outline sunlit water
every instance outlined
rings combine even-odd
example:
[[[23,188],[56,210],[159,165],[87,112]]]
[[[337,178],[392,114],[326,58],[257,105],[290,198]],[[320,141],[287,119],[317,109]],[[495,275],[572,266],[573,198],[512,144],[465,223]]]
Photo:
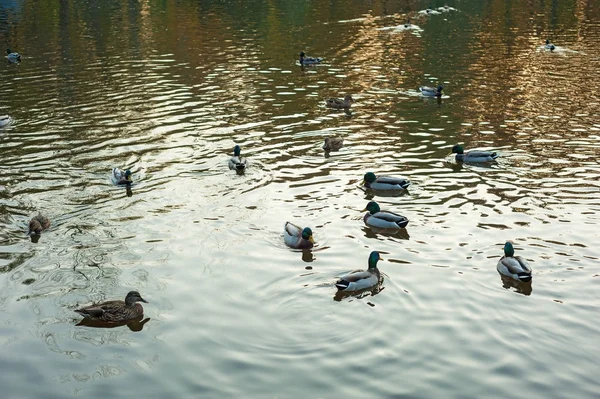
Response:
[[[0,115],[9,114],[13,121],[0,130],[0,354],[2,398],[120,397],[475,398],[597,398],[600,253],[598,247],[600,216],[600,152],[599,83],[600,7],[591,3],[448,3],[457,9],[426,16],[418,12],[444,3],[353,2],[351,7],[323,1],[283,2],[41,2],[15,0],[0,3],[0,41],[24,57],[20,65],[1,63]],[[106,329],[77,326],[76,307],[107,299],[121,299],[134,288],[146,298],[144,324]],[[358,296],[336,296],[335,276],[365,266],[370,250],[381,251],[381,289]],[[503,280],[494,267],[508,238],[535,269],[530,287]],[[406,230],[395,234],[374,232],[364,226],[361,210],[371,199],[411,220]],[[383,198],[358,188],[366,171],[410,177],[412,184],[405,195]],[[288,220],[313,229],[317,245],[312,251],[293,251],[283,244],[283,224]],[[468,148],[496,150],[502,155],[494,165],[457,165],[449,151],[458,141]],[[40,211],[50,217],[54,225],[34,244],[25,236],[29,219]],[[114,167],[131,168],[135,182],[129,191],[111,184],[110,171]],[[226,165],[236,143],[251,163],[246,173],[239,176]],[[350,94],[356,99],[350,114],[325,108],[325,98]],[[321,148],[325,136],[344,136],[344,147],[326,158]],[[296,61],[300,51],[325,58],[323,65],[301,69]],[[418,86],[444,84],[441,100],[420,97]],[[553,53],[541,48],[547,37],[558,47]],[[418,29],[386,29],[405,25],[408,15]]]

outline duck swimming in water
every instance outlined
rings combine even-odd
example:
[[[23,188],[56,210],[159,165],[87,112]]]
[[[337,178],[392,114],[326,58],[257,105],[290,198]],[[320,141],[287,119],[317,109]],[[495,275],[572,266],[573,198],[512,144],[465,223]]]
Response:
[[[381,210],[377,202],[371,200],[363,211],[369,211],[363,216],[364,223],[371,227],[374,227],[382,229],[396,230],[401,229],[406,227],[409,221],[406,217],[386,210]]]
[[[9,62],[16,63],[20,63],[21,61],[21,56],[20,54],[9,49],[7,49],[6,52],[7,53],[6,58],[7,58]]]
[[[367,172],[364,176],[363,182],[363,186],[368,189],[386,191],[393,191],[406,190],[410,184],[410,182],[407,178],[401,177],[395,177],[383,176],[377,177],[373,172]]]
[[[322,58],[312,57],[310,57],[306,56],[304,52],[300,53],[299,61],[301,65],[312,65],[319,64],[322,62]]]
[[[315,242],[313,238],[313,234],[311,229],[307,227],[303,229],[296,225],[290,222],[286,222],[284,229],[284,242],[289,246],[293,248],[300,249],[308,249],[313,247]]]
[[[377,267],[378,260],[383,260],[377,250],[370,253],[368,260],[368,270],[356,270],[342,276],[339,279],[335,284],[339,291],[356,291],[366,289],[374,286],[379,283],[380,277],[380,272]]]
[[[234,146],[234,155],[228,160],[229,169],[233,170],[242,171],[246,169],[247,165],[247,160],[241,156],[241,149],[239,145]]]
[[[343,100],[342,100],[338,98],[330,98],[326,100],[326,106],[330,108],[339,109],[349,109],[351,105],[354,101],[351,95],[346,95]]]
[[[1,117],[0,115],[0,128],[2,128],[8,125],[12,122],[12,118],[10,116],[6,115],[2,115]]]
[[[130,185],[132,182],[132,173],[129,169],[125,170],[120,169],[115,167],[116,168],[113,168],[111,177],[114,184],[119,185]]]
[[[555,50],[555,46],[551,43],[549,39],[547,39],[545,43],[545,49],[548,50],[553,51]]]
[[[31,219],[29,223],[29,228],[28,235],[39,235],[43,231],[48,229],[51,225],[51,221],[40,213]]]
[[[452,153],[456,153],[455,158],[457,162],[478,163],[492,162],[500,156],[496,152],[484,151],[480,151],[476,150],[465,152],[462,146],[457,144],[452,147]]]
[[[143,309],[142,305],[136,302],[140,302],[149,303],[136,291],[130,291],[126,296],[125,301],[117,300],[95,304],[74,310],[74,311],[87,318],[109,322],[118,322],[137,318],[143,314]]]
[[[532,280],[532,270],[526,260],[519,256],[514,256],[515,251],[512,242],[507,241],[504,246],[504,256],[497,262],[497,269],[500,274],[522,282],[528,282]]]
[[[435,88],[427,86],[423,86],[419,87],[419,90],[423,96],[434,97],[441,97],[442,95],[443,86],[438,84],[437,88]]]
[[[344,139],[341,137],[326,137],[324,141],[323,150],[326,152],[337,151],[341,149],[342,148]]]

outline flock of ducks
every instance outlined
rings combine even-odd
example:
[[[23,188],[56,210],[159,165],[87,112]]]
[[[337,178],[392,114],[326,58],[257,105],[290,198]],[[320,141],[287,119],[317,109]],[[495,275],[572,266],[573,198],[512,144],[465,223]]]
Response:
[[[130,291],[124,301],[116,300],[94,304],[74,310],[86,319],[107,323],[118,323],[143,317],[143,307],[139,302],[149,303],[136,291]],[[377,286],[380,281],[380,272],[376,264],[382,259],[378,251],[372,251],[368,258],[368,268],[364,270],[356,270],[341,276],[334,284],[339,291],[359,293]],[[361,212],[365,212],[363,219],[364,223],[371,228],[388,231],[395,231],[406,228],[409,222],[408,218],[388,210],[382,210],[377,202],[371,200]],[[524,283],[529,283],[532,279],[532,269],[523,257],[513,255],[515,251],[512,241],[507,241],[504,246],[504,254],[497,263],[497,271],[502,275]],[[404,191],[410,186],[410,180],[404,177],[377,176],[372,172],[366,172],[363,178],[362,187],[366,190],[371,190],[376,193],[394,193]],[[288,221],[284,227],[284,241],[287,246],[296,249],[311,249],[315,244],[311,228],[298,226]],[[452,149],[456,162],[485,163],[494,162],[499,155],[495,152],[485,151],[464,151],[463,145],[455,144]],[[51,227],[50,219],[40,213],[30,220],[28,234],[32,239]],[[235,145],[233,155],[228,161],[229,169],[244,173],[248,165],[247,159],[241,156],[241,146]],[[114,168],[111,174],[113,184],[129,186],[133,183],[131,170]],[[351,95],[346,95],[343,99],[330,98],[325,101],[328,108],[348,110],[354,101]],[[343,146],[343,137],[326,137],[322,148],[326,154],[333,151],[339,151]],[[434,97],[441,97],[443,85],[435,87],[421,86],[419,90],[423,96]],[[301,66],[319,65],[324,58],[306,56],[305,52],[300,52],[299,62]],[[6,59],[13,64],[21,62],[21,54],[7,49]],[[453,9],[445,5],[437,11],[429,8],[418,13],[422,14],[434,14]],[[0,129],[13,121],[8,115],[0,116]],[[550,41],[546,39],[545,50],[554,51],[555,47]],[[411,24],[409,19],[406,25]]]

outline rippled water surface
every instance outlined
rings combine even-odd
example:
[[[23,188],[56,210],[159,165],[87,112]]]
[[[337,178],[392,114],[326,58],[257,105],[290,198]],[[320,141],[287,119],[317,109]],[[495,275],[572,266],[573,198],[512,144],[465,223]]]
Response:
[[[0,1],[0,42],[23,55],[21,64],[1,63],[0,115],[10,115],[12,121],[0,130],[0,352],[2,398],[122,397],[291,398],[598,398],[600,282],[600,142],[599,91],[600,7],[597,2],[515,2],[462,0],[448,3],[457,9],[430,15],[417,12],[444,2],[326,1],[46,1]],[[146,300],[144,320],[113,328],[80,327],[76,307],[107,299],[122,299],[129,290],[139,290]],[[380,251],[381,287],[358,295],[336,295],[335,276],[366,265],[369,252]],[[411,219],[407,229],[394,234],[367,229],[360,213],[370,199]],[[531,286],[502,279],[495,267],[507,239],[534,268]],[[383,196],[358,188],[366,171],[408,177],[413,184],[402,196]],[[313,229],[317,247],[303,252],[285,247],[282,227],[287,220]],[[455,143],[500,153],[497,164],[457,164],[450,150]],[[28,220],[40,211],[53,221],[35,244],[26,236]],[[236,143],[250,162],[246,174],[238,175],[226,165]],[[111,184],[111,168],[131,168],[135,183],[128,189]],[[349,94],[356,100],[349,113],[326,108],[325,98]],[[325,157],[320,147],[327,136],[343,136],[344,148]],[[422,85],[444,85],[442,99],[423,98],[416,89]],[[302,68],[296,61],[299,51],[324,58],[323,65]],[[547,37],[558,47],[553,53],[543,49]],[[409,16],[414,29],[403,28]]]

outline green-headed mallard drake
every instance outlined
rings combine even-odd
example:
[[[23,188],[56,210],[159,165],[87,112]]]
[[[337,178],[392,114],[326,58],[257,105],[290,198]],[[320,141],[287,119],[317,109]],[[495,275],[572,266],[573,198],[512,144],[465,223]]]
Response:
[[[326,106],[330,108],[339,109],[349,109],[354,101],[351,95],[346,95],[343,100],[342,100],[338,98],[330,98],[326,100]]]
[[[2,128],[10,124],[12,120],[13,119],[9,116],[7,115],[3,115],[1,116],[0,117],[0,128]]]
[[[438,84],[437,88],[427,86],[423,86],[419,87],[419,90],[423,96],[434,97],[441,97],[442,95],[443,86]]]
[[[367,207],[361,211],[369,211],[364,216],[364,222],[369,226],[384,229],[398,229],[405,228],[409,221],[406,217],[389,211],[381,210],[377,202],[372,201],[367,204]]]
[[[20,54],[9,49],[7,49],[6,52],[7,53],[6,58],[7,58],[9,62],[16,63],[22,62],[21,61],[21,56]]]
[[[377,177],[373,172],[368,172],[364,175],[363,186],[366,188],[376,190],[387,191],[391,191],[406,190],[410,184],[410,182],[407,178],[401,177],[395,177],[383,176]]]
[[[455,159],[459,162],[478,163],[493,162],[499,156],[496,152],[484,151],[473,150],[473,151],[464,152],[464,149],[461,145],[457,144],[452,147],[452,153],[456,153]]]
[[[43,231],[49,228],[51,225],[51,221],[40,213],[31,219],[29,223],[29,228],[28,235],[39,235]]]
[[[296,225],[290,222],[286,222],[284,229],[284,242],[289,246],[293,248],[300,249],[308,249],[314,247],[314,241],[311,228],[306,227],[303,229]]]
[[[74,310],[78,313],[87,318],[109,322],[118,322],[133,319],[143,315],[143,309],[142,305],[136,302],[140,302],[149,303],[136,291],[130,291],[127,295],[124,301],[119,300],[109,301],[88,306]]]
[[[554,44],[551,43],[549,39],[547,39],[545,43],[544,49],[545,48],[547,50],[554,51],[555,49],[555,48]]]
[[[300,55],[299,59],[299,63],[302,65],[313,65],[318,64],[322,62],[322,58],[312,57],[306,56],[304,52],[301,52]]]
[[[241,149],[239,145],[234,146],[234,156],[229,159],[228,164],[230,169],[235,170],[242,171],[246,169],[247,165],[247,160],[241,156]]]
[[[366,289],[374,286],[379,283],[380,277],[380,273],[377,267],[377,262],[382,259],[377,251],[374,251],[370,253],[368,260],[368,270],[359,270],[353,271],[345,275],[341,276],[335,284],[338,290],[343,291],[356,291]]]
[[[130,185],[132,182],[132,173],[129,169],[125,170],[120,169],[115,167],[112,171],[111,178],[114,184],[119,185]]]
[[[341,137],[328,137],[326,138],[325,138],[323,147],[322,147],[325,152],[337,151],[341,149],[343,147],[343,143],[344,139]]]
[[[507,241],[504,246],[504,256],[498,261],[497,266],[498,272],[505,276],[510,277],[516,280],[524,282],[528,282],[532,280],[532,270],[526,260],[519,256],[514,256],[514,248],[512,242]]]

